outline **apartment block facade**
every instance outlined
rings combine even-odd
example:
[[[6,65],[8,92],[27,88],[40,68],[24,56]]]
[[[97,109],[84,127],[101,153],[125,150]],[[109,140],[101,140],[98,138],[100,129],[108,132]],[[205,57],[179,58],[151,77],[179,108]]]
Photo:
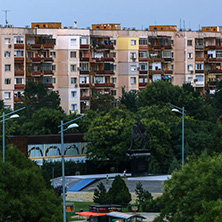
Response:
[[[0,99],[4,100],[5,106],[13,108],[15,103],[19,102],[24,91],[25,83],[29,80],[45,83],[50,90],[58,90],[61,98],[61,105],[66,113],[73,112],[83,113],[90,108],[90,99],[95,93],[110,94],[118,99],[121,95],[123,86],[127,92],[131,90],[139,91],[144,89],[148,83],[159,80],[167,81],[175,85],[181,85],[190,81],[194,88],[203,93],[207,92],[214,94],[217,81],[222,80],[222,36],[221,27],[202,27],[202,31],[177,31],[177,26],[150,26],[148,30],[121,29],[120,24],[94,24],[91,29],[77,29],[76,24],[70,28],[62,28],[61,23],[33,23],[31,28],[0,27],[0,77]]]

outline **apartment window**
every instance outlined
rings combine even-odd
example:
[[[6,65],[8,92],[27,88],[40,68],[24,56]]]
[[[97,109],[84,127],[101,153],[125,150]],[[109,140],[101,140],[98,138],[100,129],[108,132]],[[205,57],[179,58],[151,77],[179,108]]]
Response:
[[[87,37],[81,37],[80,41],[81,42],[79,43],[84,45],[85,44],[89,44],[89,38]]]
[[[116,78],[111,78],[111,83],[115,84],[116,82]]]
[[[71,91],[71,96],[72,98],[77,96],[77,91]]]
[[[203,82],[204,80],[203,75],[196,75],[196,81],[199,82]]]
[[[139,65],[139,69],[142,71],[147,71],[147,67],[148,67],[147,63],[140,63]]]
[[[76,58],[76,51],[71,51],[70,54],[70,58]]]
[[[52,71],[56,71],[56,65],[52,65]]]
[[[193,71],[193,66],[194,65],[190,64],[188,66],[188,71]]]
[[[137,70],[137,66],[135,65],[131,65],[131,71],[136,71]]]
[[[139,58],[147,58],[147,51],[139,51]]]
[[[77,111],[77,104],[71,104],[71,110],[73,111]]]
[[[11,97],[11,92],[4,92],[4,98],[6,99],[10,99]]]
[[[5,67],[5,71],[11,71],[11,65],[10,64],[6,64]]]
[[[188,52],[188,59],[192,59],[193,57],[193,53],[192,52]]]
[[[14,43],[17,44],[23,44],[24,42],[24,37],[22,36],[15,36],[14,39]]]
[[[10,44],[10,38],[5,38],[5,44]]]
[[[18,49],[14,50],[14,56],[17,57],[23,57],[24,53],[24,50],[16,50]]]
[[[76,46],[77,44],[77,39],[71,39],[71,46]]]
[[[143,83],[143,78],[139,78],[139,83]]]
[[[132,84],[136,84],[136,77],[130,77],[130,83]]]
[[[85,84],[89,83],[88,82],[88,77],[80,77],[80,83]]]
[[[94,79],[95,83],[103,83],[103,77],[95,77]]]
[[[187,40],[187,44],[188,46],[192,46],[193,45],[192,42],[194,41],[190,40]]]
[[[55,84],[56,84],[56,78],[52,78],[52,83]]]
[[[50,57],[52,58],[56,58],[56,52],[50,52]]]
[[[216,51],[216,57],[218,58],[222,58],[222,51]]]
[[[131,43],[132,46],[136,45],[136,41],[137,40],[133,39],[132,38]]]
[[[15,78],[15,84],[24,84],[24,79],[22,78]]]
[[[147,39],[145,38],[140,38],[139,41],[139,45],[147,45]]]
[[[193,77],[188,77],[188,83],[191,83],[193,79]]]
[[[116,40],[111,40],[112,45],[116,45]]]
[[[112,58],[116,58],[116,52],[111,52],[110,55]]]
[[[6,78],[5,81],[5,83],[6,85],[11,84],[11,79],[10,78]]]
[[[163,51],[162,54],[162,58],[171,58],[172,54],[171,51]]]
[[[82,71],[88,71],[88,63],[80,63],[80,67]]]
[[[4,53],[4,57],[9,58],[10,56],[10,51],[5,51]]]
[[[76,65],[70,65],[70,68],[71,72],[77,71],[76,70]]]
[[[203,63],[196,63],[196,70],[203,70]]]
[[[132,59],[136,59],[136,52],[130,52],[130,58]]]
[[[116,65],[113,65],[113,71],[116,71]]]
[[[72,77],[71,80],[71,84],[76,84],[77,82],[77,78],[76,77]]]
[[[111,94],[112,96],[116,96],[116,90],[111,90]]]

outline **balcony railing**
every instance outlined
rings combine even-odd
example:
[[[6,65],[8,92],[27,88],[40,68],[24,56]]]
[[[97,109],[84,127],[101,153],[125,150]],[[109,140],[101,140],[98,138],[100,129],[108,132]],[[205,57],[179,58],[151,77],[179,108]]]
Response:
[[[147,74],[149,72],[146,70],[139,70],[139,74]]]
[[[14,49],[24,49],[24,44],[14,44]]]
[[[79,61],[89,61],[89,57],[83,57],[79,59],[81,60]]]
[[[139,58],[139,61],[142,62],[147,62],[148,60],[148,58]]]
[[[15,84],[15,90],[24,90],[24,84]]]
[[[144,87],[149,83],[139,83],[139,87]]]
[[[165,70],[164,73],[167,74],[173,74],[173,70]]]
[[[31,58],[32,62],[41,62],[41,58],[39,57],[33,57]]]
[[[51,57],[45,57],[43,58],[45,62],[53,62],[53,58]]]
[[[45,70],[44,73],[44,75],[54,75],[54,72],[51,70]]]
[[[221,62],[222,60],[222,58],[208,58],[208,62]]]
[[[31,44],[31,46],[30,44],[31,48],[36,49],[40,49],[41,48],[41,44]]]
[[[24,70],[15,70],[14,72],[15,76],[24,76]]]
[[[204,58],[202,57],[197,57],[196,56],[195,61],[204,61]]]
[[[98,44],[100,45],[94,45],[95,49],[108,49],[113,50],[115,47],[112,45]]]
[[[47,88],[54,88],[54,87],[52,83],[48,83],[46,84]]]
[[[89,100],[89,96],[80,96],[80,100]]]
[[[32,77],[33,76],[41,76],[41,71],[30,71]]]
[[[204,70],[195,70],[195,73],[204,73]]]
[[[17,63],[24,63],[24,57],[14,57],[14,62]]]
[[[79,86],[82,87],[89,87],[89,83],[80,83]]]
[[[89,74],[89,70],[83,70],[85,71],[81,70],[80,69],[80,74]]]
[[[212,73],[222,73],[222,70],[210,70],[207,72]]]
[[[163,71],[159,70],[152,70],[151,69],[150,74],[163,74]]]
[[[89,49],[89,44],[80,44],[80,49]]]
[[[111,83],[96,83],[95,86],[98,87],[115,87],[115,84]]]
[[[222,50],[222,46],[218,46],[214,45],[215,46],[207,46],[205,47],[207,51],[208,50]]]
[[[54,47],[54,45],[52,44],[42,44],[42,48],[48,48],[53,49]]]
[[[115,72],[110,70],[99,70],[94,72],[97,74],[107,74],[111,75],[115,74]]]

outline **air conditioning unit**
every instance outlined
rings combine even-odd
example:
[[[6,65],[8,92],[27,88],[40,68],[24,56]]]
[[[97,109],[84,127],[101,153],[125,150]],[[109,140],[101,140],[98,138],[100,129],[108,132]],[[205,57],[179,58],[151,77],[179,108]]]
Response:
[[[8,48],[11,48],[13,46],[10,44],[9,43]]]
[[[140,67],[137,67],[137,70],[140,71]]]
[[[78,84],[73,85],[75,86],[76,89],[78,86]]]
[[[193,70],[192,69],[191,74],[193,74]]]

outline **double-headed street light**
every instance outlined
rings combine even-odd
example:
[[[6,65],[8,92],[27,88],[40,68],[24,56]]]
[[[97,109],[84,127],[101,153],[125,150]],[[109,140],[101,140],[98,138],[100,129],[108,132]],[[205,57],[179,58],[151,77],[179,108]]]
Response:
[[[171,111],[180,113],[181,115],[182,113],[182,169],[183,171],[184,163],[184,121],[185,111],[184,107],[181,108],[172,104],[169,104],[174,107],[176,107],[171,110]]]
[[[24,107],[21,108],[16,110],[9,113],[4,114],[6,113],[4,111],[2,116],[0,116],[0,118],[3,118],[0,122],[3,122],[3,140],[2,138],[3,143],[2,148],[3,146],[3,163],[5,163],[5,121],[10,120],[8,119],[18,118],[19,116],[18,114],[14,114],[13,113],[19,112],[20,111],[26,108]],[[7,116],[9,117],[5,119],[6,115]],[[11,114],[13,114],[12,116]],[[10,117],[9,115],[11,115]]]
[[[66,222],[66,214],[65,197],[65,171],[64,154],[64,136],[63,132],[72,128],[78,127],[78,124],[74,123],[71,122],[73,122],[83,117],[85,115],[81,116],[73,120],[69,121],[65,123],[64,124],[62,120],[61,123],[62,124],[57,127],[60,127],[60,132],[58,133],[61,133],[61,146],[62,162],[62,181],[63,197],[63,222]],[[63,127],[68,124],[71,123],[73,123],[71,124],[65,129]]]

